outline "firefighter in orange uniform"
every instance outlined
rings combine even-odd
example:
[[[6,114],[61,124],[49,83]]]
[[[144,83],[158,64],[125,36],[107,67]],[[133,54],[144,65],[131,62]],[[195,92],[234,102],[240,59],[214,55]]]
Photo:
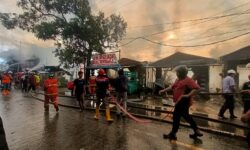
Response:
[[[4,96],[9,95],[10,89],[11,78],[9,74],[8,74],[6,71],[2,77],[3,90],[2,93]]]
[[[94,74],[94,70],[91,74],[91,76],[89,78],[89,92],[92,99],[94,99],[94,97],[96,90],[96,76]]]
[[[49,76],[50,77],[46,80],[45,80],[44,84],[45,98],[44,105],[45,111],[49,111],[49,104],[50,100],[54,105],[54,107],[58,113],[59,109],[58,104],[58,80],[54,78],[54,74],[50,73]]]

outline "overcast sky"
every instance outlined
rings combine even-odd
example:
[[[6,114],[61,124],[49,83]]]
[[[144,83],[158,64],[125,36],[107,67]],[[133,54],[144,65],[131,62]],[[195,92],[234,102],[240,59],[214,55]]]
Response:
[[[145,37],[152,41],[166,45],[181,46],[190,46],[216,42],[234,37],[245,33],[250,32],[250,14],[239,15],[217,19],[212,19],[174,24],[165,24],[168,23],[186,20],[191,20],[201,18],[218,16],[239,13],[250,10],[250,0],[91,0],[90,4],[93,9],[93,12],[104,11],[107,16],[113,13],[119,14],[124,17],[128,24],[126,39],[121,42],[121,45],[129,42],[131,38],[149,35]],[[217,58],[222,55],[229,53],[249,45],[249,34],[229,41],[208,46],[194,47],[187,47],[175,48],[151,43],[141,39],[136,40],[129,44],[120,48],[122,52],[120,56],[143,61],[154,61],[165,57],[172,54],[177,51],[203,56]],[[52,41],[45,41],[38,40],[30,33],[19,30],[7,30],[0,25],[0,51],[20,52],[22,57],[34,55],[38,55],[42,60],[42,62],[49,64],[54,64],[58,63],[57,59],[53,57],[52,50],[54,49]],[[0,0],[0,12],[17,12],[19,11],[16,6],[16,0]],[[152,36],[153,33],[159,33]],[[21,53],[19,50],[21,46]]]

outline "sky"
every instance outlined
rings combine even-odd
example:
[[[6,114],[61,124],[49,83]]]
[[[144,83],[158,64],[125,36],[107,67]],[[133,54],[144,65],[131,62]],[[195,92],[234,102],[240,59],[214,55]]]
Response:
[[[113,13],[121,15],[128,24],[128,28],[124,40],[119,43],[125,46],[120,46],[121,53],[121,57],[129,58],[141,61],[148,61],[152,62],[168,56],[178,51],[191,54],[207,57],[217,58],[224,55],[249,45],[249,34],[224,42],[207,46],[191,47],[187,46],[199,45],[216,42],[234,37],[245,33],[250,32],[250,14],[244,14],[216,19],[208,19],[197,21],[184,22],[182,21],[189,20],[226,15],[245,12],[250,10],[250,0],[165,0],[91,0],[90,4],[94,13],[98,13],[98,11],[103,11],[107,17]],[[11,30],[7,30],[0,24],[0,58],[3,51],[4,52],[14,53],[23,59],[33,55],[40,57],[42,63],[49,65],[54,65],[58,64],[58,60],[52,52],[55,48],[52,41],[45,41],[39,40],[31,34],[19,29]],[[16,5],[16,0],[0,0],[0,12],[20,12]],[[158,43],[175,46],[185,46],[187,47],[172,47],[151,43],[142,39],[135,40],[129,44],[124,45],[133,39],[130,38],[143,37]],[[178,23],[173,24],[173,22],[182,22]]]

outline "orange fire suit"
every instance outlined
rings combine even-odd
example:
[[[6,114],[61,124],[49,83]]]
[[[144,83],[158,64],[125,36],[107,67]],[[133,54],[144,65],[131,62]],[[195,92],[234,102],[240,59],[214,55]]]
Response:
[[[92,75],[94,76],[90,76],[89,81],[89,91],[90,95],[94,95],[96,90],[96,76]]]
[[[54,108],[56,109],[57,112],[59,110],[58,105],[58,80],[54,78],[47,78],[49,79],[45,80],[44,84],[45,96],[44,106],[45,110],[49,110],[49,103],[50,101],[54,104]]]
[[[10,88],[11,78],[10,76],[5,74],[5,75],[2,76],[3,91],[2,92],[3,95],[8,95],[9,93]]]

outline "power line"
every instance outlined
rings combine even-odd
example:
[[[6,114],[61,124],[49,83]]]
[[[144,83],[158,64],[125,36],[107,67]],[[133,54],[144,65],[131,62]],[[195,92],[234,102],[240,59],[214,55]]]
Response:
[[[131,39],[132,39],[132,40],[125,44],[126,45],[127,45],[139,39],[142,39],[147,37],[156,35],[171,31],[173,29],[167,29],[169,30],[165,30],[160,32],[153,33],[146,35],[140,36],[133,39],[133,38],[129,38]],[[212,18],[218,19],[222,18],[234,16],[243,15],[250,14],[249,10],[250,10],[249,8],[248,10],[244,11],[245,12],[231,14],[227,15],[218,16],[214,17],[209,17]],[[204,18],[200,19],[202,20],[206,19]]]
[[[250,14],[249,10],[250,10],[249,8],[247,11],[247,12],[238,13],[226,15],[218,16],[214,17],[210,17],[206,18],[196,19],[195,21],[200,20],[215,19],[219,19],[227,17],[236,16],[241,15]],[[145,35],[142,37],[146,37],[155,35],[164,33],[170,30],[166,30],[164,31],[158,32],[146,35]],[[193,21],[195,20],[186,20],[188,21],[184,21],[187,22]]]
[[[230,19],[226,18],[228,19],[224,22],[210,28],[206,30],[206,31],[199,34],[200,35],[206,34],[206,33],[211,31],[212,30],[216,29],[220,29],[222,28],[217,28],[220,26],[227,23],[232,20],[234,19],[232,18],[228,18]],[[238,6],[234,8],[229,9],[226,11],[232,11],[230,10],[236,9],[240,7],[245,6],[250,3],[250,2],[243,4]],[[242,21],[246,21],[245,17],[243,20],[239,20]],[[233,21],[235,22],[238,23],[239,21],[236,22],[237,21]],[[232,24],[234,22],[229,22]],[[236,17],[238,16],[234,16],[232,17]],[[204,22],[206,22],[205,20]],[[194,37],[193,39],[195,39]]]
[[[231,11],[237,9],[241,7],[248,6],[246,5],[250,4],[250,2],[246,2],[248,3],[244,3],[235,7],[225,10],[219,13],[216,13],[215,16],[223,13]],[[161,31],[157,33],[154,34],[153,32],[153,35],[162,34],[160,33],[164,32],[162,33],[172,31],[179,29],[181,29],[181,27],[177,27],[170,29]],[[200,24],[211,21],[218,19],[216,18],[211,18],[213,19],[203,21],[201,22],[196,23],[198,22],[196,22],[188,26],[189,27],[194,27],[192,26]],[[130,38],[124,38],[127,39],[133,39],[136,37],[132,37]],[[244,11],[242,12],[247,12],[249,9]],[[146,35],[145,35],[143,36],[148,36]],[[214,17],[213,15],[212,17]],[[186,25],[185,27],[187,27]],[[149,36],[151,36],[150,34]]]
[[[250,9],[246,10],[246,11],[240,13],[236,13],[232,14],[219,16],[213,17],[202,18],[199,20],[205,20],[207,21],[202,22],[202,23],[210,21],[219,19],[229,17],[243,15],[250,14],[249,10],[250,10]],[[138,37],[147,37],[156,35],[171,31],[178,29],[180,29],[180,27],[175,27],[177,28],[169,29],[165,30],[149,34],[140,36]],[[137,37],[133,37],[129,38],[123,38],[126,39],[130,39],[139,38]],[[191,20],[187,20],[186,22],[191,22]],[[208,19],[212,19],[210,20],[206,20]]]
[[[137,38],[135,38],[126,43],[121,45],[121,46],[125,46],[141,38],[139,37]]]
[[[250,32],[246,32],[246,33],[238,35],[233,37],[218,41],[207,43],[202,44],[190,45],[174,45],[166,44],[159,42],[155,41],[142,37],[140,38],[142,39],[149,42],[163,46],[170,47],[177,47],[175,48],[182,47],[198,47],[212,45],[228,41],[244,36],[250,34]]]
[[[129,27],[132,28],[141,28],[154,26],[165,25],[172,24],[176,24],[188,22],[199,21],[209,19],[217,19],[217,17],[225,17],[223,16],[215,16],[211,17],[207,17],[195,19],[187,20],[172,22],[158,23],[149,25],[135,26]],[[247,5],[250,4],[250,2],[247,2],[245,3],[232,8],[226,10],[221,13],[227,12]]]
[[[246,31],[250,30],[250,28],[245,28],[247,29],[242,29],[234,31],[221,33],[220,34],[212,35],[201,37],[199,37],[187,40],[183,41],[185,42],[197,40],[206,39],[208,38],[221,36],[230,34],[238,32]]]
[[[225,26],[218,28],[220,26],[213,27],[208,29],[204,32],[195,37],[186,39],[180,39],[183,40],[187,41],[200,40],[202,38],[207,38],[217,36],[224,35],[226,34],[238,32],[247,30],[248,29],[250,28],[245,29],[247,28],[244,26],[248,26],[250,25],[250,24],[249,20],[244,19],[244,20],[237,21],[237,22],[235,20],[235,23],[238,23],[241,21],[246,21],[248,22],[243,22],[239,24],[229,25],[230,26]],[[214,29],[218,29],[221,30],[225,28],[227,29],[230,28],[234,28],[239,29],[237,30],[234,29],[232,32],[232,29],[229,29],[229,32],[228,30],[221,33],[221,32],[217,34],[218,33],[212,34],[207,35],[209,36],[201,36],[199,35],[203,35],[210,31]],[[190,38],[190,34],[194,35],[192,33],[188,33],[186,36],[188,35]],[[185,37],[185,35],[182,35],[182,37]],[[177,41],[181,41],[179,40],[177,39]],[[246,28],[242,28],[244,27],[245,27]],[[221,23],[220,25],[222,25]]]
[[[250,30],[250,28],[244,28],[246,29],[242,29],[234,31],[226,32],[214,35],[212,35],[201,37],[191,39],[185,40],[183,41],[186,42],[191,41],[204,39],[208,38],[221,36],[224,35],[231,34],[237,32],[247,31]],[[121,46],[125,46],[135,41],[136,40],[141,39],[149,41],[152,43],[156,44],[158,42],[152,41],[152,40],[141,37],[141,38],[134,39],[126,43],[121,45]],[[171,46],[174,47],[187,47],[185,46]],[[161,41],[161,44],[159,45],[162,45],[162,42],[167,42],[165,41]],[[160,43],[159,41],[158,43]]]

